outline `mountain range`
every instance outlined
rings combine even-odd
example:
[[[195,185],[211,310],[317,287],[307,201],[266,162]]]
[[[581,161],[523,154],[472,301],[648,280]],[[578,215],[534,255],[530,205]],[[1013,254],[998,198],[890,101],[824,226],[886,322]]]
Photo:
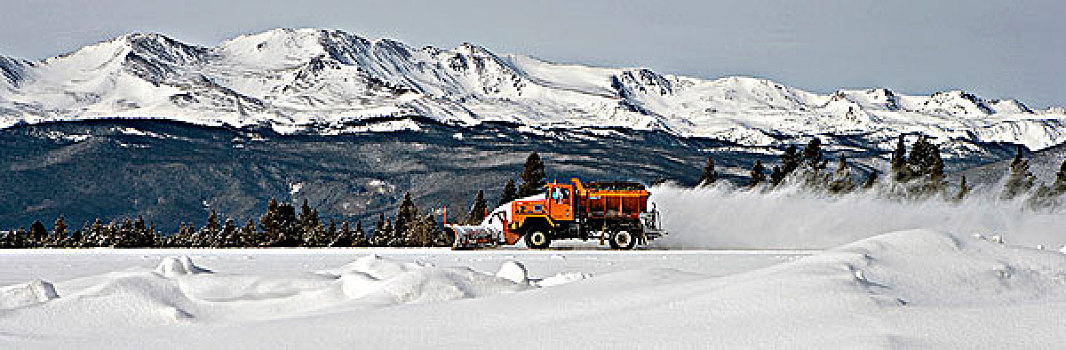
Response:
[[[335,134],[365,131],[366,121],[384,117],[422,116],[449,125],[472,126],[491,121],[512,123],[531,133],[552,129],[589,129],[616,128],[663,131],[676,136],[715,139],[747,146],[769,146],[821,135],[861,135],[868,146],[886,149],[893,147],[892,139],[900,133],[929,135],[959,157],[980,153],[975,144],[995,142],[1016,143],[1035,151],[1066,142],[1066,112],[1061,108],[1034,110],[1016,100],[987,100],[963,91],[945,91],[926,96],[903,95],[884,88],[840,90],[824,96],[759,78],[729,77],[711,80],[657,73],[645,68],[603,68],[551,63],[524,55],[496,54],[478,45],[464,44],[449,51],[432,47],[415,48],[390,39],[370,40],[341,31],[314,29],[279,29],[238,37],[209,48],[187,44],[160,34],[130,34],[37,62],[0,57],[3,78],[0,90],[0,127],[51,121],[114,118],[170,119],[202,125],[265,126],[281,133]],[[404,128],[406,124],[388,124],[379,129]]]
[[[985,99],[963,91],[944,91],[925,96],[903,95],[884,88],[841,90],[823,95],[753,77],[698,78],[658,73],[646,68],[603,68],[549,62],[524,55],[498,54],[471,43],[449,50],[430,47],[416,48],[390,39],[370,40],[343,31],[314,29],[279,29],[237,37],[210,48],[187,44],[160,34],[133,33],[44,60],[32,61],[0,56],[0,162],[5,178],[0,185],[0,227],[27,226],[33,219],[50,220],[63,213],[75,226],[97,217],[112,218],[142,214],[171,230],[183,221],[201,223],[210,209],[242,221],[263,212],[267,198],[310,202],[324,217],[357,220],[392,210],[408,190],[425,209],[462,208],[479,188],[493,198],[508,178],[515,178],[528,152],[536,151],[544,157],[550,179],[570,178],[695,182],[708,155],[714,155],[724,179],[741,180],[756,159],[773,164],[783,148],[819,138],[830,155],[846,154],[859,175],[883,169],[899,135],[912,142],[924,134],[942,147],[949,171],[958,171],[1011,157],[1017,144],[1036,152],[1066,143],[1066,109],[1033,109],[1018,101]]]

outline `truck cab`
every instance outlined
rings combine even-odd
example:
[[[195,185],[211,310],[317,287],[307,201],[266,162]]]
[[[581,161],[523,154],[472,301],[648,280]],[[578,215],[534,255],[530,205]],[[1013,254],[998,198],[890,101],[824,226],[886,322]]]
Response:
[[[553,183],[545,186],[547,187],[546,206],[548,210],[548,214],[551,219],[556,222],[573,220],[576,212],[575,204],[576,202],[574,198],[575,194],[573,185]]]

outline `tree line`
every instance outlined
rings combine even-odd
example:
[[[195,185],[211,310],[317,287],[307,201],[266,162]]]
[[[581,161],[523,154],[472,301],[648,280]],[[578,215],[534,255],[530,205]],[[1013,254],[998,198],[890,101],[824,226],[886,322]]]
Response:
[[[124,248],[226,248],[253,247],[418,247],[451,246],[454,237],[439,224],[432,213],[419,211],[408,191],[393,217],[380,213],[372,229],[364,229],[362,220],[351,222],[320,219],[316,208],[311,208],[305,199],[298,209],[293,205],[270,199],[265,213],[257,219],[250,219],[242,224],[231,218],[222,219],[215,210],[210,211],[204,225],[199,227],[191,223],[182,223],[176,233],[165,234],[141,216],[105,222],[99,218],[92,222],[87,222],[80,228],[70,227],[63,216],[59,216],[50,230],[40,221],[36,221],[27,229],[21,228],[0,232],[0,248],[86,248],[101,247]],[[499,200],[500,205],[519,198],[539,193],[545,182],[544,165],[538,154],[534,151],[527,157],[524,169],[520,176],[522,183],[519,188],[512,178],[505,184]],[[465,218],[459,217],[458,223],[479,224],[489,212],[483,191],[479,190]]]
[[[845,156],[841,153],[833,170],[828,169],[829,160],[824,158],[819,139],[813,138],[801,152],[795,145],[788,146],[780,157],[780,163],[768,170],[761,160],[756,160],[752,166],[745,188],[771,191],[783,185],[795,185],[805,189],[835,194],[849,193],[859,190],[871,190],[875,188],[887,197],[896,198],[921,199],[936,197],[959,201],[965,199],[973,189],[964,176],[960,176],[958,185],[952,189],[947,183],[944,171],[944,164],[939,147],[922,134],[912,145],[908,151],[904,137],[900,135],[890,159],[889,177],[885,181],[877,170],[870,172],[862,183],[854,182],[850,167]],[[1024,196],[1032,208],[1054,206],[1058,198],[1066,193],[1066,158],[1062,163],[1051,185],[1039,183],[1031,171],[1022,147],[1018,146],[1016,153],[1008,169],[999,194],[1000,199],[1013,200]],[[714,159],[711,155],[704,166],[698,186],[710,186],[717,182]]]

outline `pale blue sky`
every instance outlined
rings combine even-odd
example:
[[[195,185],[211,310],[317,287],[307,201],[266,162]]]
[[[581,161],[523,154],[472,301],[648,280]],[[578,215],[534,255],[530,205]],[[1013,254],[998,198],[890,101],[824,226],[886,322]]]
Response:
[[[958,0],[946,1],[786,0],[764,1],[580,1],[576,0],[516,1],[373,1],[329,0],[307,1],[251,0],[228,1],[159,0],[1,0],[0,5],[0,54],[34,60],[52,56],[132,31],[159,32],[188,43],[210,46],[233,36],[279,27],[314,27],[340,29],[371,38],[391,37],[417,47],[427,45],[450,48],[464,42],[476,43],[496,52],[521,53],[553,61],[608,66],[640,66],[663,72],[710,78],[732,75],[748,75],[769,78],[788,85],[823,93],[840,88],[887,87],[903,93],[924,94],[947,89],[963,89],[987,98],[1017,98],[1034,107],[1066,106],[1066,1],[992,1]]]

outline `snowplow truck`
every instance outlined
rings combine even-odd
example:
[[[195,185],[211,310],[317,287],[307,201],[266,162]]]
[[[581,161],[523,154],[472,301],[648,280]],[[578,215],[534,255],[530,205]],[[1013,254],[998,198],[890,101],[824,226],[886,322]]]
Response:
[[[532,200],[518,200],[511,202],[508,210],[494,212],[480,226],[447,225],[455,234],[454,248],[476,248],[503,244],[512,245],[523,239],[528,248],[543,249],[550,247],[552,241],[565,239],[598,240],[600,245],[607,243],[614,249],[631,249],[667,234],[662,228],[658,211],[648,201],[650,194],[643,184],[632,182],[590,182],[586,184],[575,178],[569,183],[554,182],[545,185],[545,198]]]

